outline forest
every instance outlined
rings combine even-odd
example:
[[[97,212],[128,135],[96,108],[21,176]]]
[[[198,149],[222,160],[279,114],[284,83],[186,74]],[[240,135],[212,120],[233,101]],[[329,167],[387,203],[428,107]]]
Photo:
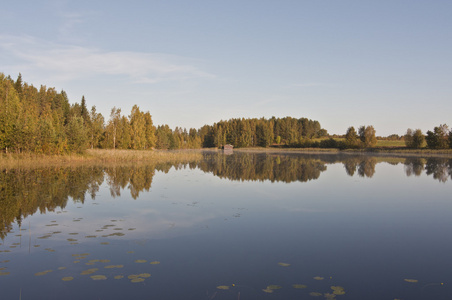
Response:
[[[15,81],[9,76],[0,73],[0,149],[11,152],[34,152],[48,154],[62,154],[72,152],[80,152],[88,148],[145,150],[150,149],[193,149],[207,147],[221,147],[227,143],[237,147],[253,147],[258,146],[267,147],[273,144],[295,145],[306,139],[311,139],[327,135],[326,130],[322,129],[319,122],[304,118],[297,119],[289,117],[265,119],[248,119],[240,118],[221,121],[212,125],[205,125],[198,129],[192,128],[188,129],[176,127],[173,131],[168,125],[154,126],[150,112],[142,112],[138,106],[134,105],[129,116],[123,115],[120,108],[112,107],[108,121],[102,114],[98,113],[95,106],[88,108],[84,96],[79,103],[70,104],[67,94],[42,85],[38,88],[23,82],[21,73]]]
[[[236,118],[203,126],[198,129],[192,128],[188,129],[177,127],[173,130],[167,125],[154,125],[149,111],[141,111],[137,105],[133,106],[129,116],[124,115],[120,108],[113,107],[108,120],[92,106],[89,110],[84,95],[80,102],[71,104],[65,91],[59,91],[42,85],[38,88],[23,81],[20,73],[16,80],[0,72],[0,150],[7,153],[11,152],[16,153],[29,152],[47,154],[59,154],[82,152],[86,149],[131,149],[138,150],[161,149],[177,149],[220,148],[228,143],[236,148],[278,146],[293,147],[348,148],[366,148],[376,146],[376,132],[373,126],[360,126],[357,132],[354,127],[350,127],[345,134],[338,139],[329,136],[327,130],[323,129],[318,121],[305,118]],[[408,129],[404,138],[407,148],[422,148],[426,142],[428,148],[437,149],[452,148],[452,132],[444,123],[430,131],[424,136],[421,131]]]

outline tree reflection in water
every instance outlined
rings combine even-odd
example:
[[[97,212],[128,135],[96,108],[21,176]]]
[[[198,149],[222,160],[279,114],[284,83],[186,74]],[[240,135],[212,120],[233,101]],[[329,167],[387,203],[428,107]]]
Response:
[[[6,169],[0,171],[0,238],[4,238],[11,229],[14,222],[20,225],[23,219],[37,212],[43,213],[66,208],[69,198],[75,203],[84,203],[87,195],[94,199],[104,181],[108,185],[112,198],[120,196],[122,191],[128,189],[133,199],[137,199],[141,192],[150,190],[154,174],[158,171],[167,173],[171,168],[178,169],[182,168],[199,169],[203,171],[225,179],[241,181],[301,182],[318,179],[322,172],[326,171],[328,164],[343,163],[347,175],[352,176],[356,173],[362,177],[373,177],[377,163],[384,162],[394,164],[403,164],[406,175],[420,176],[424,170],[426,174],[441,182],[445,182],[452,177],[452,159],[446,158],[413,158],[355,155],[309,154],[279,153],[258,153],[238,152],[228,156],[217,152],[204,152],[204,160],[187,162],[186,164],[135,164],[65,167]]]

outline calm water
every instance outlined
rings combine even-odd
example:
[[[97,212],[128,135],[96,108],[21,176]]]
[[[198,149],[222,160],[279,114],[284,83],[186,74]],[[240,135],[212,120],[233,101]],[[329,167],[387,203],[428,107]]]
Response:
[[[452,159],[323,155],[232,154],[205,153],[205,160],[184,165],[124,165],[93,167],[4,170],[0,171],[0,244],[0,299],[9,299],[340,299],[452,299]]]

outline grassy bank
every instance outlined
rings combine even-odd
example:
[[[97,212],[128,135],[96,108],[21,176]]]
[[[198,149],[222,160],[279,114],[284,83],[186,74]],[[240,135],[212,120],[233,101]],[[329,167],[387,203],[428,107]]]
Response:
[[[115,150],[91,149],[79,154],[55,155],[48,155],[29,153],[13,154],[15,153],[4,154],[0,154],[0,168],[33,167],[43,167],[48,166],[71,165],[94,164],[137,162],[150,163],[158,164],[161,163],[183,163],[202,160],[202,152],[199,150],[182,150],[178,151],[156,150],[151,151],[133,150]]]
[[[87,150],[81,154],[55,155],[47,155],[30,153],[14,154],[0,154],[0,168],[33,167],[40,167],[66,165],[98,164],[113,163],[133,163],[137,162],[150,163],[184,163],[202,160],[202,151],[207,150],[155,150],[151,151],[131,150],[111,150],[96,149],[92,150]],[[434,156],[452,158],[452,149],[439,150],[425,149],[408,149],[405,147],[379,147],[363,149],[345,149],[347,150],[316,148],[281,148],[277,147],[263,148],[255,147],[257,148],[246,148],[234,149],[234,152],[258,152],[281,153],[285,152],[296,153],[313,153],[336,154],[364,154],[394,156],[407,156],[430,157]]]

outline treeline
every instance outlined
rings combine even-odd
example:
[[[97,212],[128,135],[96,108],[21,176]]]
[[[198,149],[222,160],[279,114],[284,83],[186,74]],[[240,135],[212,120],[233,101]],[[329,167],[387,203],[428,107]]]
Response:
[[[216,123],[212,125],[206,125],[199,129],[185,129],[177,127],[173,130],[167,125],[154,126],[150,113],[141,111],[137,105],[133,106],[129,116],[122,115],[120,108],[113,107],[108,121],[97,111],[95,105],[88,109],[85,98],[79,103],[70,104],[67,95],[64,91],[58,92],[54,89],[42,85],[39,89],[22,81],[21,73],[15,81],[10,77],[0,73],[0,150],[15,152],[32,152],[50,154],[60,154],[72,152],[80,152],[88,148],[119,149],[131,149],[140,150],[156,148],[161,149],[189,149],[207,147],[220,147],[228,143],[236,147],[269,146],[275,143],[296,146],[307,140],[328,135],[326,130],[322,129],[319,122],[304,118],[297,119],[289,117],[265,119],[233,119]]]

